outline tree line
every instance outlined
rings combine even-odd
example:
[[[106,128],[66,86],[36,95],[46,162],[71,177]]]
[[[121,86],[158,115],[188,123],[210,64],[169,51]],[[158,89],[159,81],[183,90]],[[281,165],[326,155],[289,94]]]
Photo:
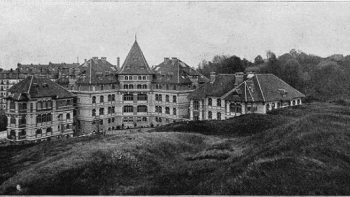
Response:
[[[348,99],[350,94],[350,55],[345,56],[337,54],[324,58],[316,55],[308,54],[298,50],[293,49],[288,53],[286,53],[278,57],[271,51],[266,51],[266,59],[259,55],[251,62],[236,56],[217,55],[210,61],[203,60],[198,66],[197,71],[209,77],[211,72],[231,74],[238,72],[270,73],[275,75],[283,80],[306,95],[307,100],[329,101],[331,100]]]

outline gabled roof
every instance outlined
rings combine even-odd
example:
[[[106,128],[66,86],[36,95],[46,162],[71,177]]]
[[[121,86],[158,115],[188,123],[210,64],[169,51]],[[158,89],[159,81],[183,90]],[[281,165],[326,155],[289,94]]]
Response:
[[[8,91],[11,95],[6,98],[8,98],[16,100],[25,100],[33,98],[48,97],[65,98],[74,97],[74,95],[59,85],[47,78],[37,78],[33,76],[30,76],[16,84],[9,89]]]
[[[223,97],[223,99],[232,101],[249,102],[260,102],[281,101],[286,101],[297,98],[305,97],[306,96],[279,78],[272,74],[255,74],[254,76],[248,79],[232,90],[228,94]]]
[[[210,96],[215,97],[220,97],[224,95],[226,93],[234,88],[235,80],[236,78],[234,74],[217,74],[213,83],[209,82],[207,82],[191,93],[189,94],[188,98],[193,99],[203,99]]]
[[[143,54],[141,49],[136,40],[135,41],[130,50],[121,68],[118,72],[118,74],[153,74]]]
[[[153,70],[156,74],[154,81],[156,83],[163,83],[184,84],[191,84],[192,82],[190,78],[190,76],[198,76],[198,80],[205,82],[209,80],[204,76],[194,70],[189,66],[187,64],[176,58],[172,58],[174,59],[166,59],[160,64],[156,66]]]
[[[116,69],[114,65],[110,64],[107,60],[103,59],[94,58],[89,60],[82,64],[79,68],[81,72],[78,75],[78,81],[77,79],[76,84],[109,84],[118,83],[117,79],[115,75],[116,73]]]

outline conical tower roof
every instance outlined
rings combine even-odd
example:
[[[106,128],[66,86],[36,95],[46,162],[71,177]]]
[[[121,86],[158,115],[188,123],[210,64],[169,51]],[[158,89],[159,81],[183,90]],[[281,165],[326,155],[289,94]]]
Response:
[[[141,49],[136,40],[135,41],[128,54],[121,68],[118,72],[118,74],[153,74],[143,54]]]

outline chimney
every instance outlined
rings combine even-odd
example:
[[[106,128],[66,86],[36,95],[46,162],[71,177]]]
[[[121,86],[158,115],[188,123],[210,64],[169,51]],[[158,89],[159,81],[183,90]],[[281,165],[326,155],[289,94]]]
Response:
[[[216,77],[216,73],[214,72],[210,72],[210,83],[214,83]]]
[[[101,60],[105,63],[107,58],[105,57],[101,57]]]
[[[164,57],[164,62],[170,61],[168,60],[171,58],[167,57]]]
[[[97,60],[99,58],[97,57],[92,57],[93,60]]]
[[[177,57],[172,57],[172,60],[177,60]]]
[[[121,68],[120,67],[120,57],[117,57],[117,69]]]
[[[84,59],[84,63],[88,62],[87,61],[87,59]]]
[[[237,86],[243,82],[244,78],[244,73],[242,72],[238,72],[236,73],[235,74],[235,82],[234,86]]]

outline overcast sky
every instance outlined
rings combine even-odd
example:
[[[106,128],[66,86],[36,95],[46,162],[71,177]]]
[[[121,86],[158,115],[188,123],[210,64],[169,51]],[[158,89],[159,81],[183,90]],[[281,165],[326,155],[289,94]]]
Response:
[[[137,40],[150,66],[161,63],[164,57],[177,57],[191,66],[197,66],[203,59],[210,60],[216,55],[235,55],[252,61],[259,54],[265,57],[266,51],[271,50],[280,56],[294,48],[305,52],[322,56],[327,56],[333,54],[350,54],[350,3],[340,2],[263,2],[146,2],[75,2],[71,1],[46,3],[44,2],[29,3],[21,2],[0,3],[0,67],[6,69],[15,68],[18,62],[23,64],[34,63],[46,64],[50,61],[56,63],[64,62],[68,63],[77,62],[78,56],[80,64],[86,59],[96,56],[105,57],[114,65],[119,55],[123,64],[137,33]]]

